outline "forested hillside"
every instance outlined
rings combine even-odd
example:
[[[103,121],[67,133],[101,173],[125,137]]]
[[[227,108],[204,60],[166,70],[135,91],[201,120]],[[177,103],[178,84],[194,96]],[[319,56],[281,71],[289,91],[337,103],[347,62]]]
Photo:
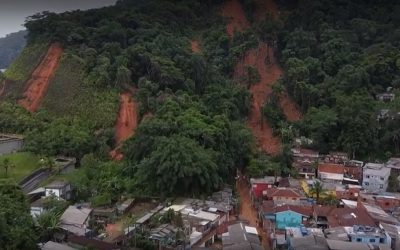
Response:
[[[26,43],[26,39],[25,36],[27,35],[27,31],[19,31],[19,32],[8,34],[6,37],[0,38],[0,69],[4,69],[8,67],[12,62],[20,53],[24,47]]]
[[[398,152],[400,143],[399,110],[400,57],[398,5],[389,0],[378,3],[359,1],[279,1],[279,9],[269,1],[202,1],[196,0],[162,1],[121,0],[113,7],[56,14],[46,12],[31,16],[26,24],[29,33],[27,46],[5,73],[0,89],[0,131],[26,134],[26,150],[42,155],[64,155],[77,157],[82,167],[72,180],[80,200],[91,199],[96,204],[109,204],[123,194],[168,196],[173,195],[202,195],[233,181],[237,169],[248,167],[250,175],[286,173],[291,171],[289,149],[294,136],[306,136],[314,140],[314,147],[322,151],[343,150],[360,158],[377,157],[384,158]],[[378,101],[378,94],[387,92],[396,96],[392,102]],[[23,109],[19,104],[35,103],[34,108]],[[123,161],[110,161],[110,154],[115,158]],[[381,117],[382,110],[390,110]],[[297,102],[297,107],[288,96]]]
[[[315,147],[324,152],[334,149],[343,149],[351,155],[363,158],[386,157],[399,152],[400,134],[399,98],[400,76],[400,28],[400,4],[395,1],[327,1],[299,0],[294,6],[285,1],[280,1],[286,14],[286,21],[279,38],[281,62],[285,69],[285,74],[282,81],[305,114],[304,120],[299,127],[300,133],[314,139]],[[379,101],[379,94],[396,94],[393,101]]]

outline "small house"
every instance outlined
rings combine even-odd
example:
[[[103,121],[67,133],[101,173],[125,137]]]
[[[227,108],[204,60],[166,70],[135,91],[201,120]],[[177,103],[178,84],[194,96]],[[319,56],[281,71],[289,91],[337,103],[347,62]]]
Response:
[[[300,191],[295,189],[289,188],[272,188],[263,191],[263,196],[265,200],[273,200],[275,205],[281,204],[285,204],[300,205],[301,201],[307,198],[299,192]]]
[[[257,230],[255,227],[248,226],[242,223],[238,223],[233,225],[228,226],[228,232],[222,234],[222,242],[224,250],[262,250],[263,248],[260,241]]]
[[[84,236],[88,234],[91,230],[89,228],[89,220],[93,209],[84,207],[77,205],[75,206],[69,206],[62,215],[60,219],[60,228],[61,228],[70,233],[76,235],[80,236]]]
[[[251,198],[253,202],[261,200],[263,196],[263,191],[275,187],[275,182],[276,178],[273,176],[267,176],[263,178],[252,178],[250,179],[251,189]]]
[[[280,229],[284,230],[287,227],[297,227],[307,222],[312,215],[312,206],[288,205],[279,205],[271,206],[270,202],[263,203],[262,209],[260,212],[260,216],[262,220],[264,230],[270,231],[270,233],[274,229]]]
[[[337,183],[341,183],[343,181],[344,177],[344,165],[339,164],[323,163],[318,165],[318,176],[320,180],[324,181],[328,181]]]
[[[45,195],[46,197],[53,196],[67,200],[71,199],[71,186],[69,182],[64,181],[56,180],[45,186]]]
[[[395,99],[395,95],[394,93],[390,93],[386,92],[386,93],[377,94],[376,97],[379,101],[388,102],[390,102],[394,100]]]

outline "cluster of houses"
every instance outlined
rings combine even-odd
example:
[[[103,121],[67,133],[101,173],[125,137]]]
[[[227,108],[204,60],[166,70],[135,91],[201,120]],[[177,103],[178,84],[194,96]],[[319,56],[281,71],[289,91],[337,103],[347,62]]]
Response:
[[[364,163],[360,161],[350,160],[346,153],[338,152],[332,152],[327,155],[320,155],[317,151],[297,147],[292,149],[293,157],[293,166],[299,174],[299,178],[276,178],[268,176],[261,178],[250,179],[250,193],[253,204],[258,213],[260,226],[269,235],[270,245],[275,249],[305,250],[310,249],[332,250],[359,249],[400,249],[400,193],[392,193],[386,192],[391,172],[398,174],[400,170],[400,158],[391,158],[387,163]],[[318,182],[322,188],[319,203],[316,199],[314,186]]]

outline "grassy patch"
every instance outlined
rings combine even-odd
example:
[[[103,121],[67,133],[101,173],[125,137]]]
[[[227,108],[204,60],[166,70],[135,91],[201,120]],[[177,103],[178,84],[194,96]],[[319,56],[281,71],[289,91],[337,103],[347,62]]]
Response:
[[[96,89],[85,84],[83,80],[84,73],[84,63],[81,58],[66,52],[61,59],[60,64],[51,81],[48,91],[44,100],[42,106],[56,116],[61,116],[76,117],[89,122],[91,127],[100,128],[109,127],[113,126],[118,110],[118,93],[116,90],[100,89]]]
[[[16,153],[0,156],[0,179],[2,178],[6,178],[5,173],[5,169],[3,166],[3,162],[6,158],[10,160],[10,161],[14,167],[10,168],[8,171],[8,178],[12,178],[17,181],[21,180],[23,178],[28,175],[36,169],[40,167],[39,158],[38,156],[31,154],[33,153],[23,152],[19,152],[17,153]]]

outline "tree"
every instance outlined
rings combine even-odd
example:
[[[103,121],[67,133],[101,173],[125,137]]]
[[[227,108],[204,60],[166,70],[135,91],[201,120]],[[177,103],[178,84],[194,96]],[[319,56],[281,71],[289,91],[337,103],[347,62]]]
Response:
[[[11,168],[15,168],[15,165],[11,162],[9,158],[5,158],[2,163],[2,167],[4,168],[5,172],[5,176],[7,179],[9,171]]]
[[[390,192],[398,192],[400,184],[399,186],[399,184],[398,175],[392,173],[389,177],[388,186],[387,191]]]
[[[34,224],[31,216],[29,213],[29,207],[24,194],[20,187],[16,184],[9,181],[1,181],[0,186],[0,246],[5,247],[10,250],[29,249],[38,249],[36,242],[37,238],[36,237]]]
[[[315,196],[318,204],[321,200],[320,201],[320,196],[326,192],[326,191],[323,186],[321,182],[319,181],[314,181],[313,185],[310,189],[310,195],[311,193],[313,198],[315,194]]]

